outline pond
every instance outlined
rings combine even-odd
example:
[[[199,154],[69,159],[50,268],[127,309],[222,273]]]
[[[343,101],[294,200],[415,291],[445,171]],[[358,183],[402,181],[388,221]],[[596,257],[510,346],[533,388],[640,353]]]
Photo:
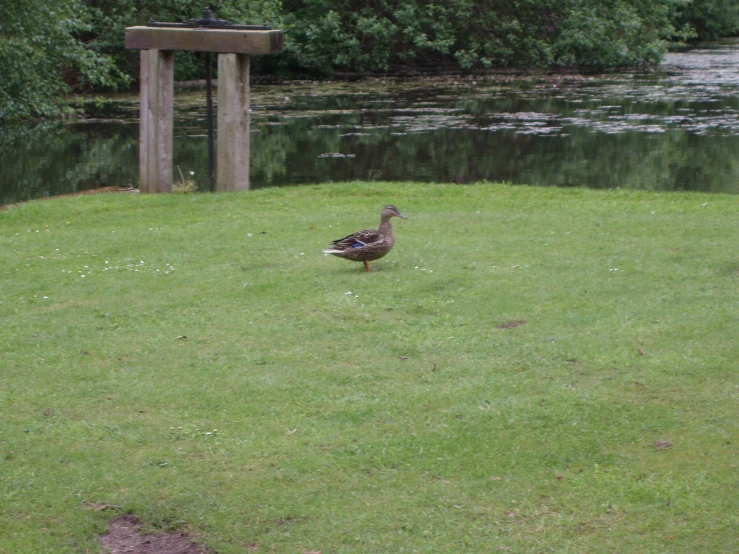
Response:
[[[356,82],[306,83],[252,86],[251,184],[253,188],[328,181],[383,180],[465,183],[487,180],[533,185],[739,193],[739,40],[729,40],[680,53],[669,54],[659,70],[591,76],[502,73],[473,77],[375,78]],[[132,95],[85,103],[86,117],[68,122],[48,122],[17,127],[0,127],[3,170],[0,176],[0,204],[106,186],[138,186],[138,102]],[[201,190],[209,190],[204,91],[176,92],[174,162],[187,178],[193,178]]]

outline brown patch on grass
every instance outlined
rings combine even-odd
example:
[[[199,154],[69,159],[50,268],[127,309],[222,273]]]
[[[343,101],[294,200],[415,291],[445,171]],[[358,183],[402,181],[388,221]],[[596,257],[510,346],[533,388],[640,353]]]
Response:
[[[496,329],[508,329],[517,327],[522,325],[526,323],[526,321],[524,320],[514,320],[516,321],[512,321],[500,324],[501,325],[496,326]]]
[[[85,505],[86,508],[101,511],[110,509],[115,510],[120,510],[123,509],[119,506],[114,505],[103,502],[99,503],[93,502],[86,502]]]
[[[193,538],[184,533],[166,533],[141,535],[140,530],[142,526],[138,519],[130,515],[122,515],[110,520],[109,529],[105,535],[100,536],[98,540],[105,550],[111,554],[207,554],[207,550],[193,542]]]

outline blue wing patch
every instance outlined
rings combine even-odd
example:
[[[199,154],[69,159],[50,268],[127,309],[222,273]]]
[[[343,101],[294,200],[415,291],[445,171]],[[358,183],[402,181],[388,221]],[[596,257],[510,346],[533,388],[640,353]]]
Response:
[[[359,242],[355,242],[350,246],[353,248],[359,248],[365,246],[367,246],[363,243]]]

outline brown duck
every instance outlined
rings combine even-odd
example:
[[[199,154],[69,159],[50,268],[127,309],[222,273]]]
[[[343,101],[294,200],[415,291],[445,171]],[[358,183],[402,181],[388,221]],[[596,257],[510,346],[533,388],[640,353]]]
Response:
[[[385,256],[394,246],[395,239],[390,219],[396,217],[407,219],[394,205],[386,205],[381,212],[381,222],[378,230],[367,230],[359,231],[340,239],[333,241],[333,247],[322,251],[326,254],[330,254],[350,260],[364,262],[366,271],[372,271],[369,262]]]

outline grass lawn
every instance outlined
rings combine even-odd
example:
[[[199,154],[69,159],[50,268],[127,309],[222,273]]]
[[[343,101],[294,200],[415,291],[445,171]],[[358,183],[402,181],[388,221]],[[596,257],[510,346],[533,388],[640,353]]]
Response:
[[[247,193],[179,195],[95,195],[30,202],[0,212],[0,552],[19,554],[100,552],[96,539],[116,513],[132,513],[153,528],[189,531],[214,552],[341,553],[572,552],[709,553],[739,552],[739,196],[552,189],[490,185],[451,186],[396,183],[353,183],[260,190]],[[363,265],[320,254],[329,241],[377,224],[384,204],[395,203],[409,220],[394,219],[397,246],[367,274]]]

